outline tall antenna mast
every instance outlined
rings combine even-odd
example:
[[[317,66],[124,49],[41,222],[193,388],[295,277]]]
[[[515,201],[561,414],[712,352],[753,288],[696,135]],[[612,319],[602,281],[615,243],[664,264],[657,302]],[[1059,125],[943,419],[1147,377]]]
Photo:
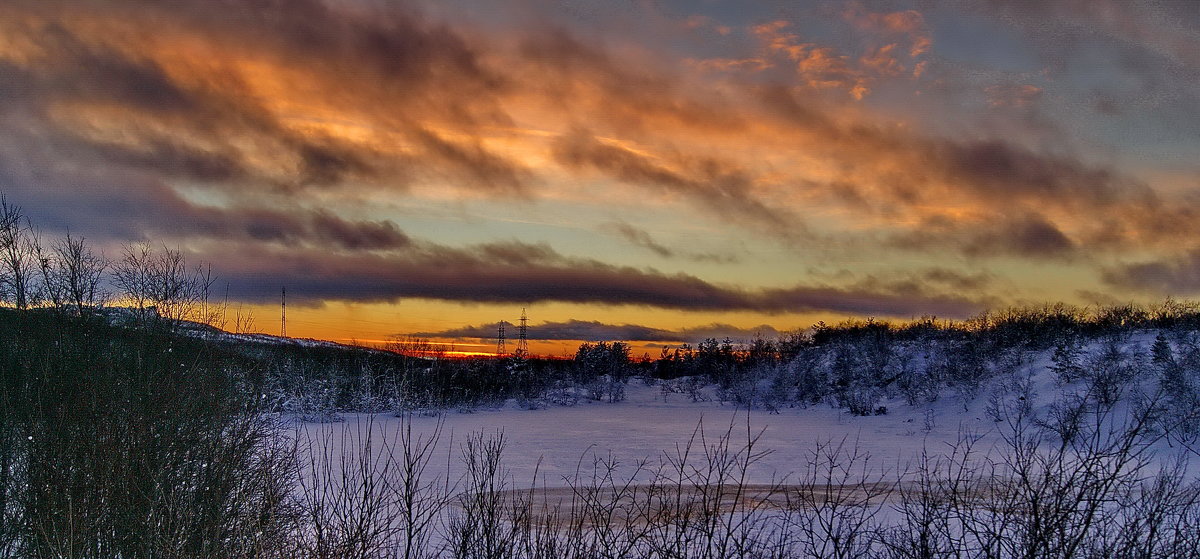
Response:
[[[520,358],[524,358],[528,357],[527,330],[527,322],[528,320],[525,307],[523,308],[519,326],[519,334],[518,343],[516,351],[516,356]]]
[[[286,328],[286,287],[282,287],[281,290],[281,337],[287,337]]]
[[[505,328],[505,323],[502,319],[498,324],[496,356],[501,357],[507,354]]]

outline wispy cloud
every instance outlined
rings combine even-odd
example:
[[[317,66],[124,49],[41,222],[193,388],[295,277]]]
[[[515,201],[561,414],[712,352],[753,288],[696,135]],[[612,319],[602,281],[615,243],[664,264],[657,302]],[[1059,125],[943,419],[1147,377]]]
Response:
[[[799,217],[782,208],[767,206],[752,193],[752,177],[734,164],[711,157],[678,157],[673,160],[662,160],[626,147],[604,142],[584,132],[577,132],[561,139],[554,147],[556,160],[569,168],[577,170],[597,170],[619,180],[662,189],[685,196],[716,216],[733,221],[749,228],[764,228],[787,239],[800,238],[804,232],[804,227]]]
[[[681,258],[696,262],[706,262],[728,264],[734,264],[740,260],[736,254],[709,252],[696,252],[671,248],[660,243],[653,238],[649,232],[623,221],[604,223],[601,228],[614,233],[632,245],[641,247],[665,259]]]

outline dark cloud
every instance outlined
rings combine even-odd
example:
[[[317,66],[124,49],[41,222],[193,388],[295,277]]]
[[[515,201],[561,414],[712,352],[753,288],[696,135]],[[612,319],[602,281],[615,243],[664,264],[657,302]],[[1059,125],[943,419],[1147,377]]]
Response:
[[[456,174],[476,185],[492,191],[523,193],[527,183],[532,180],[532,172],[523,165],[490,152],[477,141],[455,143],[425,130],[421,130],[416,134],[432,155],[451,164]]]
[[[848,269],[826,272],[810,270],[810,274],[820,279],[824,284],[841,286],[847,291],[886,294],[919,298],[926,298],[935,293],[983,293],[994,282],[994,278],[988,271],[966,272],[939,267],[927,268],[929,269],[909,271],[900,269],[890,271],[885,274],[860,274]],[[985,298],[978,303],[994,303]]]
[[[980,292],[992,283],[993,277],[987,273],[963,273],[944,268],[933,268],[923,272],[922,277],[929,282],[943,285],[950,288],[970,292]]]
[[[413,242],[391,221],[348,220],[323,211],[302,211],[284,212],[262,209],[226,209],[189,207],[190,212],[177,229],[177,234],[184,238],[190,236],[215,240],[264,242],[288,246],[304,245],[352,251],[363,250],[393,250],[408,248]],[[143,235],[147,238],[156,238],[151,235]],[[171,219],[160,214],[161,219]]]
[[[1034,258],[1060,258],[1070,256],[1076,248],[1076,244],[1054,225],[1037,215],[1028,214],[1019,218],[1002,223],[990,231],[973,234],[963,249],[966,254],[974,256],[1011,255]]]
[[[567,260],[545,243],[531,244],[516,241],[496,242],[476,246],[472,252],[491,262],[494,262],[509,266],[529,266],[548,263],[562,263]]]
[[[711,338],[716,339],[723,339],[727,338],[740,341],[751,340],[757,338],[778,338],[786,333],[766,324],[745,328],[740,328],[732,325],[720,323],[713,323],[706,325],[678,330],[680,339],[676,341],[693,342],[700,341]]]
[[[943,216],[928,218],[913,230],[893,235],[886,241],[889,245],[910,250],[931,250],[937,248],[950,248],[970,257],[1015,256],[1025,258],[1053,260],[1071,259],[1078,254],[1078,245],[1052,223],[1036,213],[1028,213],[1015,217],[996,215],[982,221],[975,219],[959,221]]]
[[[1040,200],[1051,200],[1094,207],[1110,206],[1118,201],[1136,200],[1140,196],[1152,196],[1148,188],[1118,176],[1110,169],[1090,167],[1079,162],[1062,157],[1041,155],[1000,140],[989,140],[977,142],[939,142],[931,145],[927,155],[928,159],[944,172],[947,180],[972,189],[987,200],[1010,200],[1014,197],[1030,196]]]
[[[123,2],[97,1],[20,2],[16,4],[35,5],[41,13],[52,12],[69,6],[82,13],[118,18],[159,19],[165,24],[160,32],[188,31],[213,42],[236,41],[243,45],[253,45],[288,62],[303,63],[327,73],[361,76],[356,81],[379,80],[396,89],[397,93],[436,85],[445,75],[461,76],[464,86],[468,81],[493,88],[502,78],[486,71],[478,61],[478,55],[464,39],[445,27],[426,24],[416,12],[399,3],[349,5],[315,0],[291,0],[284,2],[273,0],[180,0],[164,3],[147,0],[128,0]],[[353,69],[343,66],[349,61],[355,62]]]
[[[209,182],[215,182],[252,179],[254,173],[245,163],[240,154],[228,150],[211,151],[171,141],[165,138],[148,139],[137,146],[61,140],[63,147],[73,147],[90,152],[94,157],[107,162],[135,168],[152,169],[165,176],[192,179]]]
[[[301,182],[326,182],[342,175],[335,169],[366,168],[361,163],[352,164],[353,157],[285,130],[263,107],[240,96],[240,92],[190,89],[171,78],[158,62],[136,57],[111,45],[87,43],[55,22],[20,30],[38,38],[44,59],[18,79],[29,100],[22,108],[26,117],[36,120],[47,155],[73,161],[141,170],[167,178],[185,178],[211,182],[244,181],[258,177],[246,162],[247,157],[229,141],[247,135],[270,138],[287,147],[301,162]],[[128,125],[123,136],[112,140],[88,135],[96,125],[61,121],[46,114],[54,103],[86,107],[117,108],[138,121],[162,123],[162,129]]]
[[[1102,277],[1106,283],[1115,287],[1131,289],[1163,295],[1192,295],[1200,293],[1200,251],[1194,250],[1175,258],[1115,266],[1105,270]]]
[[[213,259],[215,269],[233,286],[237,297],[261,301],[272,300],[280,283],[299,301],[347,300],[365,302],[393,302],[406,296],[464,302],[525,304],[541,302],[591,303],[609,305],[629,305],[699,311],[757,311],[771,314],[812,311],[826,311],[885,316],[907,316],[929,314],[954,317],[971,315],[983,306],[967,297],[936,294],[917,287],[904,291],[805,286],[750,291],[718,285],[687,274],[668,275],[651,270],[617,266],[591,260],[564,257],[542,246],[515,243],[458,248],[416,242],[407,249],[385,253],[330,253],[310,251],[251,249]]]
[[[682,308],[738,305],[738,295],[691,276],[673,276],[586,260],[567,259],[544,246],[515,243],[492,244],[460,249],[425,243],[393,254],[332,254],[295,250],[247,250],[217,263],[235,286],[246,279],[244,297],[267,298],[275,289],[261,285],[257,278],[271,277],[288,283],[289,292],[312,301],[339,299],[361,301],[393,301],[406,296],[469,302],[521,302],[560,301],[586,303],[649,305]]]
[[[326,210],[287,206],[266,208],[241,205],[230,207],[197,205],[160,182],[140,174],[124,172],[89,173],[84,169],[58,173],[48,187],[37,186],[41,182],[20,176],[25,172],[4,158],[4,150],[0,147],[0,189],[15,200],[20,200],[32,220],[47,233],[62,233],[69,230],[93,240],[112,243],[152,240],[175,244],[195,241],[224,243],[227,247],[260,244],[301,247],[318,247],[328,250],[394,250],[408,248],[413,241],[391,221],[349,219]]]
[[[630,324],[613,325],[594,321],[571,320],[564,322],[546,322],[529,326],[527,335],[529,339],[540,340],[627,341],[685,341],[678,332]],[[411,335],[425,337],[450,338],[472,338],[487,339],[496,337],[498,324],[485,324],[435,332],[419,332]],[[512,323],[505,322],[506,330],[512,331]]]
[[[597,321],[570,320],[563,322],[546,322],[529,326],[527,338],[537,340],[624,341],[695,343],[710,338],[720,339],[747,340],[758,337],[775,338],[780,336],[781,332],[766,324],[750,328],[741,328],[727,324],[715,323],[699,327],[670,330],[632,324],[608,324]],[[436,332],[419,332],[410,335],[421,337],[495,339],[498,323],[464,327]],[[504,322],[507,330],[511,331],[512,323]]]
[[[52,71],[43,73],[33,71],[25,76],[27,83],[39,92],[39,101],[86,99],[96,102],[106,102],[160,112],[186,111],[196,109],[196,100],[191,93],[178,86],[160,65],[152,61],[135,59],[106,46],[87,43],[58,23],[51,21],[41,25],[23,26],[22,32],[38,36],[38,44]]]
[[[299,183],[306,185],[328,185],[337,184],[349,178],[360,177],[377,177],[379,173],[375,165],[368,160],[370,150],[361,150],[328,138],[320,142],[314,142],[306,140],[298,140],[293,134],[283,134],[283,138],[293,147],[300,163],[298,171],[300,178]]]
[[[349,221],[326,212],[317,211],[310,215],[311,230],[317,238],[329,241],[348,249],[394,249],[406,247],[411,244],[410,239],[391,221]]]

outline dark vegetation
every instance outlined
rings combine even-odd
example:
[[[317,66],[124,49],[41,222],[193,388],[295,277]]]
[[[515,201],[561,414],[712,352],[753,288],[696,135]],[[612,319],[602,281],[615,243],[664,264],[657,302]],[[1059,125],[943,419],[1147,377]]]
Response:
[[[98,318],[69,316],[60,313],[0,309],[0,513],[0,557],[146,557],[253,556],[258,547],[278,536],[275,518],[290,491],[283,473],[290,461],[289,452],[248,394],[254,370],[243,357],[163,330],[113,328]]]

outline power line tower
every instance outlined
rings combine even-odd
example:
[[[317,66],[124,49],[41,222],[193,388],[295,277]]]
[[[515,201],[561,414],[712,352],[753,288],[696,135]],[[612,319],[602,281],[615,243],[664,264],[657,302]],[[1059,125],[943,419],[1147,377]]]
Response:
[[[520,317],[518,342],[515,354],[517,357],[523,359],[528,357],[527,328],[528,317],[527,319],[526,309],[523,308],[521,317]]]
[[[281,337],[287,337],[286,328],[286,287],[282,287],[281,290]]]
[[[503,320],[498,323],[497,336],[497,342],[496,355],[499,357],[504,357],[507,353],[506,345],[505,322]]]

